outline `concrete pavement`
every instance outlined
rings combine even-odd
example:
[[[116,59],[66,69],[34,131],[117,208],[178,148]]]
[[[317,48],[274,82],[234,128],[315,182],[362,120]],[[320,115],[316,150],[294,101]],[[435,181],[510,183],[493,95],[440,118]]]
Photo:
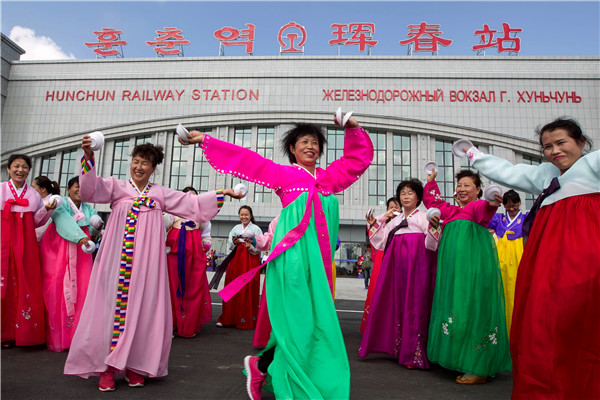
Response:
[[[219,328],[214,325],[221,310],[221,304],[217,294],[213,291],[213,321],[204,325],[202,332],[192,339],[173,338],[168,377],[149,379],[144,388],[129,388],[123,379],[118,380],[116,392],[100,392],[97,388],[98,378],[82,379],[78,377],[62,375],[63,368],[67,353],[55,353],[47,350],[42,346],[13,348],[1,351],[1,394],[3,400],[20,399],[167,399],[246,399],[245,378],[242,374],[244,356],[258,351],[251,346],[253,331],[243,331],[230,328]],[[500,373],[492,382],[483,385],[467,386],[459,385],[454,382],[457,372],[446,370],[434,364],[430,371],[408,370],[386,355],[372,355],[364,359],[358,358],[357,353],[361,338],[359,328],[366,291],[362,279],[345,277],[337,279],[336,307],[348,354],[351,371],[351,399],[416,399],[420,400],[459,399],[510,400],[512,380],[509,372]],[[274,399],[273,393],[263,392],[263,399]]]

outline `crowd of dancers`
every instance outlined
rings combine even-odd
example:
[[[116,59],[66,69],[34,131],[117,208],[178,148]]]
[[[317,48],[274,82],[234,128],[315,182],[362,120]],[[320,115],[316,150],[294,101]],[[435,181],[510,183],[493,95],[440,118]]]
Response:
[[[27,185],[32,160],[25,154],[11,155],[6,166],[10,180],[0,185],[2,216],[2,348],[44,344],[52,351],[69,350],[63,373],[82,377],[99,376],[99,390],[114,391],[116,378],[123,374],[131,387],[143,386],[145,378],[166,376],[172,336],[194,337],[212,317],[209,287],[215,288],[225,273],[225,288],[219,292],[225,303],[216,325],[255,330],[253,344],[263,350],[244,359],[248,397],[260,400],[263,387],[273,391],[277,398],[346,399],[350,397],[350,370],[348,357],[334,306],[335,276],[333,257],[338,241],[339,211],[336,195],[357,181],[371,163],[374,151],[369,135],[350,114],[334,116],[334,122],[346,128],[343,156],[324,168],[316,167],[327,141],[320,127],[301,123],[284,135],[281,147],[291,165],[278,164],[250,150],[192,130],[182,144],[201,146],[210,165],[220,173],[228,173],[271,189],[280,197],[284,209],[264,233],[256,226],[251,208],[243,205],[238,212],[240,221],[230,233],[228,243],[231,252],[209,284],[206,274],[206,252],[211,248],[210,221],[221,210],[225,196],[241,198],[244,194],[230,188],[199,194],[191,187],[179,192],[150,182],[153,172],[164,159],[163,148],[147,143],[133,148],[129,181],[97,176],[91,137],[84,136],[80,175],[68,181],[67,197],[58,196],[58,184],[40,176]],[[537,166],[510,163],[472,147],[462,149],[476,171],[462,170],[456,176],[456,191],[453,203],[443,200],[432,170],[424,186],[417,178],[401,182],[383,215],[366,217],[373,264],[361,327],[360,358],[373,353],[388,353],[409,369],[428,369],[432,362],[461,373],[455,380],[460,384],[485,383],[500,371],[513,370],[513,399],[600,399],[600,297],[600,156],[574,120],[558,119],[538,129],[539,142],[547,162]],[[528,214],[520,211],[520,198],[514,190],[484,199],[481,175],[504,186],[539,196]],[[104,223],[88,203],[110,203],[111,217]],[[262,297],[259,273],[267,266]],[[259,251],[269,251],[262,262]],[[505,213],[496,213],[502,203]]]

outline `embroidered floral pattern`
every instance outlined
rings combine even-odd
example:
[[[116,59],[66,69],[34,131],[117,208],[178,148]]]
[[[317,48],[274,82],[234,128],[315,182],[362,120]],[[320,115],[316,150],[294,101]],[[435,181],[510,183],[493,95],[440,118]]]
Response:
[[[486,346],[491,345],[496,345],[498,344],[498,340],[497,336],[498,332],[498,327],[494,327],[496,328],[492,332],[491,330],[489,335],[484,337],[482,341],[477,345],[476,346],[477,350],[481,350],[485,349]]]
[[[453,333],[451,329],[453,324],[456,317],[454,316],[450,316],[452,317],[448,317],[447,322],[446,321],[442,322],[442,333],[451,337],[453,336]]]

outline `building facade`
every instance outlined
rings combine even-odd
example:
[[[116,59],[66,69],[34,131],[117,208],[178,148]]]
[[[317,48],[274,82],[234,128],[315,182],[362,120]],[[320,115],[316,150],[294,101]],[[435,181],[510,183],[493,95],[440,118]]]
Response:
[[[100,175],[128,179],[130,153],[134,145],[147,141],[165,147],[165,162],[156,169],[155,182],[178,190],[190,185],[201,191],[234,186],[238,180],[216,173],[207,163],[200,148],[180,146],[174,130],[178,123],[249,148],[280,163],[288,163],[279,146],[280,137],[298,121],[319,124],[327,134],[328,145],[320,161],[323,167],[343,154],[343,131],[333,123],[334,111],[341,106],[345,112],[352,110],[359,123],[370,132],[376,151],[373,163],[363,177],[344,193],[339,193],[342,249],[335,257],[343,259],[355,256],[357,244],[365,241],[364,216],[369,207],[383,213],[386,199],[394,194],[397,183],[411,176],[425,181],[424,163],[434,160],[441,166],[438,181],[445,197],[453,195],[454,173],[469,165],[452,154],[451,143],[460,137],[469,139],[483,150],[516,162],[541,163],[540,147],[533,129],[562,115],[577,118],[587,135],[599,143],[600,59],[596,57],[384,56],[299,56],[72,60],[52,61],[18,61],[19,48],[2,35],[2,159],[3,180],[7,156],[18,151],[29,154],[35,163],[30,178],[45,174],[65,187],[67,180],[78,172],[81,137],[97,130],[104,132],[106,144],[96,157]],[[270,191],[250,183],[246,200],[228,202],[213,223],[213,235],[222,239],[237,222],[237,210],[242,203],[251,206],[260,225],[264,228],[282,209],[278,198]],[[109,212],[109,205],[97,205],[98,211]],[[217,252],[225,250],[221,239],[217,244]],[[529,207],[533,196],[523,194]]]

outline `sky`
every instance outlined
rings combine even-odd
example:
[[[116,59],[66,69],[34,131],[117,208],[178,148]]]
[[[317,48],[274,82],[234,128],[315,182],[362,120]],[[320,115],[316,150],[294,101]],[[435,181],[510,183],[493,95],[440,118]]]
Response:
[[[28,52],[21,59],[40,60],[70,58],[85,59],[96,59],[95,47],[87,47],[84,43],[97,43],[99,38],[93,33],[107,27],[122,30],[121,39],[127,42],[123,49],[124,58],[152,58],[156,56],[155,47],[145,44],[159,36],[155,31],[170,27],[180,28],[185,39],[191,42],[182,48],[186,57],[219,56],[219,44],[213,33],[226,26],[241,30],[246,29],[246,24],[255,24],[254,56],[278,56],[280,49],[277,38],[280,28],[292,21],[306,28],[305,55],[346,55],[367,55],[367,50],[361,52],[358,45],[343,46],[331,45],[327,42],[335,38],[331,24],[370,23],[375,27],[370,40],[377,40],[377,45],[371,48],[371,55],[406,55],[409,47],[398,42],[409,39],[409,25],[439,24],[440,38],[452,40],[452,45],[439,47],[438,56],[466,56],[477,55],[471,47],[481,42],[475,32],[487,24],[490,30],[497,30],[493,40],[502,35],[503,22],[513,29],[523,29],[518,33],[521,49],[518,56],[600,56],[600,1],[402,1],[178,1],[52,1],[0,0],[1,31]],[[247,56],[244,46],[229,46],[225,48],[225,56]],[[499,53],[497,46],[486,49],[487,56],[508,56],[508,52]],[[431,52],[416,52],[415,55],[431,55]],[[342,38],[346,41],[352,35],[344,34]],[[505,42],[508,48],[515,42]]]

